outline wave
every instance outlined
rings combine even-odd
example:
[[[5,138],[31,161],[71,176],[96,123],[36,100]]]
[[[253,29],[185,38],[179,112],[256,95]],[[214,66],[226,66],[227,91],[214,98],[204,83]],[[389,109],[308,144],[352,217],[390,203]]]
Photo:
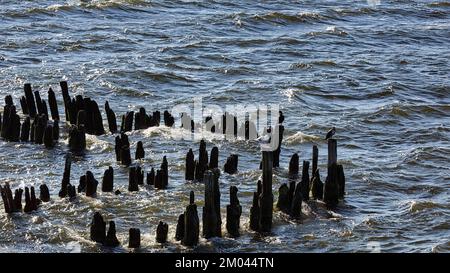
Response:
[[[289,145],[293,145],[309,142],[315,143],[322,140],[322,138],[318,136],[306,134],[301,132],[298,132],[293,135],[287,137],[284,142]]]
[[[409,212],[414,213],[416,213],[425,210],[436,208],[446,208],[446,206],[430,201],[415,201],[415,200],[409,202]]]
[[[253,15],[253,19],[257,21],[276,23],[280,24],[287,23],[305,23],[320,22],[325,19],[321,14],[313,12],[307,12],[292,14],[281,12],[269,12],[269,13]]]
[[[450,2],[445,1],[443,2],[434,2],[427,5],[427,6],[432,7],[450,7]]]

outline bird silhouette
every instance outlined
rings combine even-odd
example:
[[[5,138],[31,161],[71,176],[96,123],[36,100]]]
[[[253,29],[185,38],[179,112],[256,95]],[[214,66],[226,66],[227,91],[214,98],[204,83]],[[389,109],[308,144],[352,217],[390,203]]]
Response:
[[[335,127],[332,127],[328,132],[326,135],[325,140],[331,139],[334,135],[335,135],[336,131]]]

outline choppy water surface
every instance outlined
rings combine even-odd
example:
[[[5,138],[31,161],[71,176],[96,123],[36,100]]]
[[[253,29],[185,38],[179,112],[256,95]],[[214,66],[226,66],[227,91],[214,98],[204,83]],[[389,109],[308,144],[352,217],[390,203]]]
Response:
[[[280,103],[286,117],[281,166],[275,173],[274,191],[287,179],[288,159],[295,152],[299,152],[301,160],[310,160],[312,145],[318,143],[322,170],[326,159],[326,144],[321,139],[328,128],[335,125],[337,129],[339,161],[344,165],[347,179],[347,197],[330,218],[320,215],[307,217],[300,225],[275,212],[273,235],[261,238],[248,230],[248,218],[252,195],[259,175],[259,152],[256,144],[243,141],[207,140],[208,151],[215,145],[219,146],[221,166],[230,153],[239,152],[239,174],[232,176],[224,174],[220,177],[224,218],[229,185],[237,185],[243,210],[242,238],[203,240],[195,251],[254,252],[289,252],[367,251],[367,243],[378,242],[382,251],[449,251],[450,124],[450,1],[381,1],[380,5],[371,6],[365,1],[221,1],[2,1],[0,9],[0,95],[13,94],[16,104],[23,91],[23,83],[29,82],[46,97],[47,88],[52,86],[57,92],[61,114],[63,109],[58,83],[62,79],[68,79],[72,94],[81,93],[96,99],[101,105],[107,99],[117,114],[143,106],[150,110],[164,110],[199,95],[207,102],[223,105],[249,102]],[[48,183],[53,199],[31,214],[0,215],[0,251],[36,251],[57,252],[77,249],[75,242],[79,242],[82,251],[127,251],[129,227],[140,227],[143,234],[142,252],[174,252],[187,250],[173,240],[177,216],[184,210],[190,190],[195,190],[198,199],[202,199],[203,185],[184,182],[184,154],[193,146],[197,152],[198,143],[171,140],[171,129],[161,127],[130,133],[131,142],[143,141],[147,154],[143,164],[146,169],[160,164],[163,154],[168,156],[170,175],[169,188],[163,192],[145,188],[136,193],[127,193],[128,171],[117,165],[113,155],[114,136],[88,137],[88,154],[72,163],[72,183],[78,184],[78,177],[87,170],[93,171],[98,181],[109,164],[115,169],[115,185],[124,192],[121,196],[99,193],[97,199],[82,197],[71,203],[57,197],[63,170],[66,142],[62,141],[52,150],[29,144],[0,142],[0,183],[10,182],[13,188]],[[90,241],[88,231],[93,211],[102,211],[108,220],[115,220],[119,239],[125,247],[111,250],[101,248]],[[171,242],[163,249],[155,243],[154,234],[159,220],[168,221]]]

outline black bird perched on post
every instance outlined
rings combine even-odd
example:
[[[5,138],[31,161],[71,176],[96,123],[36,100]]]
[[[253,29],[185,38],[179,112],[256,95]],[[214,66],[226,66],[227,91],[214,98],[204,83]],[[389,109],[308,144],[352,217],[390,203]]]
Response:
[[[279,111],[279,122],[278,120],[279,124],[282,124],[285,118],[282,112],[283,111]]]
[[[334,135],[335,135],[336,131],[335,127],[332,127],[328,132],[325,138],[325,140],[331,139]]]

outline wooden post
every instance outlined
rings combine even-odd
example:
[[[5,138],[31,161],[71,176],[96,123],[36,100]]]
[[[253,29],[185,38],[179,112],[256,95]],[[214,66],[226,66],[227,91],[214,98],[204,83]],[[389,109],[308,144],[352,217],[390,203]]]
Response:
[[[312,187],[311,189],[313,198],[318,200],[322,200],[323,198],[323,188],[324,186],[320,178],[319,169],[316,169],[316,171],[313,177],[312,182]]]
[[[69,130],[69,145],[70,151],[71,151],[78,154],[82,153],[85,150],[86,146],[86,139],[84,126],[71,126]]]
[[[194,193],[195,192],[191,191],[190,196],[190,203],[186,208],[186,210],[184,214],[184,236],[183,234],[182,244],[185,246],[190,246],[190,247],[194,246],[198,244],[199,236],[199,221],[196,204],[194,202]]]
[[[1,187],[0,185],[0,189],[1,195],[3,200],[5,213],[10,213],[15,212],[15,200],[13,199],[12,192],[10,188],[10,186],[8,182],[6,182],[4,187]],[[17,198],[19,197],[16,193]],[[21,199],[21,194],[20,197]]]
[[[62,94],[64,103],[65,110],[65,114],[66,122],[69,123],[70,123],[70,110],[69,112],[70,96],[68,90],[68,85],[66,81],[61,81],[60,84]]]
[[[181,241],[183,239],[184,235],[184,213],[183,213],[179,215],[176,228],[175,240],[177,241]]]
[[[56,98],[54,91],[53,92],[52,88],[49,88],[48,93],[48,98],[50,110],[51,112],[52,120],[56,121],[58,120],[59,122],[59,113]]]
[[[136,150],[135,157],[136,160],[145,158],[145,152],[144,150],[142,141],[138,141]]]
[[[297,179],[299,174],[299,157],[297,153],[293,154],[290,160],[289,167],[289,178],[292,179]]]
[[[129,248],[139,248],[140,246],[140,229],[136,228],[130,228],[129,231]]]
[[[203,179],[204,170],[205,172],[208,168],[208,153],[206,149],[206,144],[204,140],[202,139],[200,142],[199,152],[199,156],[198,161],[203,172],[201,175]]]
[[[22,124],[20,140],[23,142],[27,142],[29,140],[30,132],[30,126],[31,126],[30,122],[30,118],[28,117],[27,116]]]
[[[86,192],[86,196],[93,197],[95,197],[98,184],[98,182],[94,177],[92,172],[88,171],[87,170],[85,177]]]
[[[240,235],[239,231],[240,223],[240,217],[242,213],[242,208],[239,202],[237,195],[238,190],[236,186],[230,186],[230,203],[227,207],[226,226],[228,233],[231,237],[239,237]]]
[[[210,157],[209,168],[210,169],[218,168],[218,163],[219,151],[217,147],[215,146],[214,146],[211,151]]]
[[[203,208],[203,235],[206,239],[213,237],[221,237],[221,227],[220,202],[220,195],[218,178],[220,178],[216,168],[215,171],[206,171],[204,175],[205,191],[205,204]]]
[[[49,125],[46,126],[43,137],[43,140],[46,148],[53,148],[55,144],[54,142],[53,133],[53,126],[49,124]]]
[[[35,102],[32,90],[31,88],[31,84],[27,83],[24,86],[25,97],[26,99],[28,110],[28,112],[31,118],[34,118],[37,114]]]
[[[164,189],[167,188],[168,184],[168,162],[166,156],[163,156],[163,161],[160,167],[161,169],[162,175],[163,187]]]
[[[228,173],[229,174],[234,174],[237,172],[238,166],[238,156],[237,154],[233,154],[228,157],[226,162],[224,166],[224,172]]]
[[[300,219],[301,217],[301,211],[303,198],[302,193],[303,188],[302,187],[302,183],[298,183],[295,188],[294,196],[293,196],[291,208],[290,212],[290,216],[295,219]]]
[[[258,203],[260,208],[259,227],[259,231],[264,232],[270,232],[272,225],[273,204],[272,183],[272,175],[273,162],[274,152],[264,151],[262,152],[263,162],[262,187],[262,191],[259,196]]]
[[[15,192],[13,202],[13,212],[21,212],[22,210],[22,197],[23,191],[20,187],[19,189],[16,189]]]
[[[106,238],[106,224],[102,216],[99,212],[95,212],[91,223],[90,230],[90,239],[98,243],[104,243]]]
[[[159,243],[163,244],[167,242],[168,228],[168,224],[161,221],[160,221],[157,227],[156,234],[156,241]]]
[[[109,224],[109,228],[106,236],[104,245],[108,247],[116,247],[120,245],[120,243],[116,236],[116,232],[115,223],[114,221],[110,221]]]
[[[42,202],[46,202],[50,201],[50,197],[49,190],[46,184],[42,184],[42,186],[41,184],[39,188],[40,190],[40,194],[39,198]]]
[[[312,160],[312,171],[311,173],[313,177],[316,172],[318,164],[318,160],[319,152],[317,145],[313,145]]]
[[[129,182],[128,191],[132,192],[133,191],[139,191],[138,182],[137,184],[136,175],[136,168],[134,167],[130,167],[129,170]]]
[[[345,176],[343,166],[339,164],[338,166],[337,164],[337,178],[338,190],[338,194],[340,199],[343,199],[345,194]]]
[[[53,139],[56,141],[58,141],[59,137],[59,131],[60,133],[59,126],[59,122],[58,120],[54,120],[53,123]]]
[[[61,188],[59,192],[59,197],[63,198],[66,197],[67,193],[67,187],[70,183],[70,179],[71,163],[71,156],[70,154],[66,154],[65,159],[65,165],[63,174],[63,178],[61,184]]]
[[[170,127],[172,127],[175,121],[173,116],[166,110],[163,115],[164,117],[164,122],[165,126]]]
[[[303,200],[308,201],[309,199],[310,187],[309,168],[309,161],[303,161],[302,176],[301,182],[302,196]]]
[[[137,165],[136,168],[136,181],[138,185],[144,185],[144,171],[143,171],[141,166]]]
[[[105,104],[105,111],[107,116],[109,131],[113,134],[117,132],[117,125],[116,116],[114,112],[110,107],[108,101],[106,101]]]
[[[279,167],[279,159],[281,151],[281,145],[283,137],[284,130],[284,126],[280,124],[279,124],[274,127],[276,128],[274,131],[275,135],[277,132],[279,135],[278,144],[277,148],[273,153],[273,167]]]
[[[109,168],[106,170],[105,170],[102,181],[102,192],[112,192],[113,190],[114,172],[113,168],[110,165]]]
[[[334,139],[328,139],[328,172],[327,177],[325,181],[324,192],[324,200],[328,208],[333,208],[338,204],[339,194],[338,176],[337,157],[337,141]]]
[[[185,175],[185,180],[191,181],[195,179],[195,167],[194,154],[191,148],[189,151],[186,156]]]
[[[155,173],[154,168],[151,168],[151,170],[148,174],[147,172],[147,185],[154,185],[155,175]]]
[[[288,184],[282,184],[279,189],[279,195],[277,204],[277,208],[281,211],[288,214],[290,213],[291,206],[289,198],[289,189],[287,185]]]

